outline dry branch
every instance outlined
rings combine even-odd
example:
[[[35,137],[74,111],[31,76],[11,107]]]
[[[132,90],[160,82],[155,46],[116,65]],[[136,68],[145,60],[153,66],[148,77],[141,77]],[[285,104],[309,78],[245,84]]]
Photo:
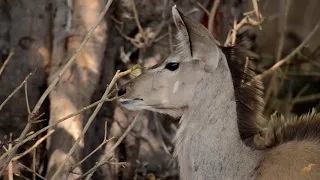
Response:
[[[216,16],[217,11],[220,1],[221,0],[214,0],[214,2],[212,6],[212,8],[210,12],[209,20],[208,29],[211,34],[213,32],[214,24],[215,14]]]
[[[283,65],[287,63],[290,63],[291,59],[298,53],[301,51],[301,50],[309,41],[315,34],[319,28],[320,24],[320,20],[319,20],[313,29],[304,40],[297,48],[284,58],[272,66],[272,67],[265,71],[261,74],[258,75],[254,78],[261,79],[262,79],[269,75],[274,71],[276,70]]]
[[[112,138],[105,140],[96,148],[91,152],[84,158],[79,162],[75,165],[70,168],[70,171],[72,171],[78,166],[79,166],[91,156],[96,152],[107,143],[115,138],[113,136]]]
[[[67,64],[63,67],[59,73],[42,95],[39,100],[36,104],[34,108],[29,117],[28,123],[21,134],[20,135],[18,139],[19,141],[23,140],[30,129],[31,128],[31,124],[29,121],[30,120],[37,114],[41,106],[46,98],[53,89],[64,73],[71,65],[75,60],[78,55],[81,51],[92,35],[94,31],[100,23],[104,17],[104,16],[108,10],[113,0],[108,0],[108,1],[100,15],[97,21],[91,28],[85,38],[76,51],[72,57],[68,60]],[[15,154],[18,148],[18,146],[14,146],[9,152],[7,159],[5,163],[0,172],[0,177],[6,168],[8,164],[11,160]]]
[[[295,99],[294,99],[292,103],[296,104],[300,103],[304,103],[309,101],[313,101],[320,100],[320,94],[315,94],[311,95],[298,97]]]
[[[276,56],[276,62],[279,62],[281,59],[283,49],[284,45],[285,34],[287,30],[287,27],[289,12],[292,2],[291,4],[291,0],[285,0],[286,2],[285,6],[284,10],[285,9],[283,22],[279,23],[283,26],[279,29],[281,29],[280,36],[277,53]],[[273,88],[275,86],[276,80],[277,75],[275,71],[272,76],[268,86],[265,92],[264,102],[268,102],[269,99]],[[256,0],[252,0],[254,1]]]
[[[10,61],[14,54],[14,49],[12,49],[9,54],[7,58],[4,62],[0,69],[0,76],[1,76],[3,72],[9,61]]]
[[[10,161],[8,167],[9,165],[8,170],[8,180],[13,180],[13,163],[14,162]],[[12,145],[10,142],[8,149],[9,150],[11,150],[12,146]],[[12,141],[12,134],[10,134],[10,141]]]
[[[88,129],[94,120],[96,116],[100,110],[102,106],[104,101],[103,101],[99,103],[93,113],[90,117],[88,121],[84,127],[81,133],[74,144],[73,145],[64,161],[62,163],[52,177],[51,180],[53,180],[58,177],[59,174],[64,167],[64,166],[70,158],[73,153],[77,147],[79,143],[83,138]],[[138,65],[135,65],[130,69],[124,72],[117,71],[110,84],[107,88],[101,99],[107,99],[112,88],[118,79],[136,70],[142,68]]]
[[[40,178],[40,179],[47,180],[45,178],[33,170],[26,166],[21,163],[18,164],[23,168],[24,168],[28,171],[32,173],[36,176]]]
[[[101,166],[107,163],[108,163],[109,159],[109,155],[114,149],[118,147],[118,146],[130,131],[134,126],[138,120],[141,113],[141,110],[131,123],[126,130],[113,146],[110,149],[104,156],[101,161],[100,161],[92,168],[85,173],[81,175],[81,176],[77,178],[77,180],[82,179],[83,177],[90,176],[86,178],[86,179],[92,176],[95,171]]]
[[[224,46],[234,46],[236,41],[236,35],[237,33],[240,29],[241,28],[245,25],[249,25],[248,24],[253,26],[257,26],[261,25],[262,21],[257,21],[253,19],[248,16],[245,17],[237,24],[235,21],[233,29],[230,31],[228,36],[224,44]]]
[[[16,142],[19,142],[14,146],[18,148],[24,144],[32,139],[36,138],[36,136],[37,136],[51,128],[55,127],[58,124],[73,117],[90,109],[101,103],[101,102],[108,101],[108,102],[116,100],[118,97],[114,98],[108,99],[102,99],[85,107],[78,111],[67,116],[63,118],[62,118],[54,123],[47,126],[41,129],[27,137],[21,141],[16,140]],[[5,152],[0,158],[0,160],[1,160],[11,152],[9,151]]]
[[[30,73],[18,87],[8,96],[0,106],[0,111],[1,111],[5,104],[19,91],[23,86],[24,85],[26,84],[28,79],[32,76],[32,73]],[[2,174],[1,172],[0,175]]]
[[[37,140],[35,144],[27,150],[20,154],[19,154],[13,158],[12,157],[12,161],[16,161],[23,157],[24,156],[29,153],[37,147],[45,140],[54,133],[55,130],[52,130],[50,131],[44,136],[38,140]]]

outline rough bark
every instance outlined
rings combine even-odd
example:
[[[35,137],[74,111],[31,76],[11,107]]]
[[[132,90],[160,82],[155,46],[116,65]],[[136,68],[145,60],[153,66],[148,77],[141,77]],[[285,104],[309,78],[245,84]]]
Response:
[[[50,124],[68,115],[77,111],[90,104],[92,95],[96,88],[100,78],[101,66],[106,46],[106,37],[107,25],[104,20],[96,29],[93,35],[77,58],[74,63],[61,78],[50,95]],[[53,50],[52,63],[49,78],[49,83],[55,76],[58,69],[62,67],[75,51],[78,47],[91,27],[97,20],[100,13],[106,2],[103,0],[93,0],[63,1],[55,0],[56,10],[56,14],[54,23]],[[65,159],[67,154],[77,138],[78,138],[86,121],[85,116],[81,114],[57,125],[56,133],[49,139],[48,147],[49,149],[49,163],[47,177],[50,178]],[[80,161],[82,156],[81,152],[86,146],[86,142],[81,140],[77,149],[73,154],[71,159],[63,169],[58,179],[66,179],[69,173],[68,171],[71,165]],[[82,172],[80,166],[73,171],[78,173]],[[74,179],[78,175],[70,174],[69,179]]]
[[[45,0],[36,0],[31,2],[27,0],[16,1],[0,0],[0,67],[10,51],[14,47],[14,55],[8,64],[0,78],[0,102],[2,103],[7,97],[25,78],[28,74],[36,70],[32,77],[28,80],[28,93],[30,108],[33,108],[43,91],[46,85],[46,68],[50,60],[50,37],[51,6],[49,1]],[[9,134],[13,133],[13,139],[17,138],[27,123],[28,115],[23,87],[4,107],[0,113],[0,140],[4,142],[8,141]],[[47,104],[46,102],[40,110],[46,113],[42,118],[47,118],[48,113],[46,112]],[[30,156],[21,159],[26,165],[30,164]],[[41,123],[33,126],[33,130],[42,126]],[[38,152],[43,154],[43,149],[40,145]],[[30,144],[20,149],[21,151],[27,148]],[[1,147],[0,154],[4,153]],[[39,160],[38,155],[36,160]]]

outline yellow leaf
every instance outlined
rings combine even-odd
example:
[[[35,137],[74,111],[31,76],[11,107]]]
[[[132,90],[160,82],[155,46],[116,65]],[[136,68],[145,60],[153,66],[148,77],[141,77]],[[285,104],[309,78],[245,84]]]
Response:
[[[148,173],[147,176],[147,180],[155,180],[156,178],[154,174],[150,173]]]
[[[308,166],[303,168],[300,173],[300,174],[305,176],[305,174],[306,176],[308,172],[309,174],[310,170],[311,172],[312,166],[316,166],[318,164],[309,164]]]

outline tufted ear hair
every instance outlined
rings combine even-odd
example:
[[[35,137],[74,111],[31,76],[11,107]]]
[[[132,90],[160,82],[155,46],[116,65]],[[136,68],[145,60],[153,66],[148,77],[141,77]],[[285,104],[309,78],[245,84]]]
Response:
[[[220,50],[216,43],[216,41],[212,34],[201,24],[183,15],[178,9],[176,5],[172,7],[172,13],[174,22],[178,30],[177,38],[180,42],[179,46],[181,53],[192,58],[183,58],[186,60],[201,60],[204,64],[204,70],[207,72],[211,72],[217,68],[219,60],[220,60],[222,55]]]

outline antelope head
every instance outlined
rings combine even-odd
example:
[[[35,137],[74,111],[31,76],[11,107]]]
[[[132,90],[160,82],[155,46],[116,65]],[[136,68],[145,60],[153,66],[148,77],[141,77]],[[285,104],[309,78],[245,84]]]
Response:
[[[172,11],[173,19],[178,31],[177,38],[179,42],[176,51],[162,62],[147,70],[145,70],[138,76],[125,85],[118,91],[118,95],[123,97],[119,101],[122,106],[130,110],[142,110],[142,109],[154,111],[167,114],[176,117],[181,116],[185,108],[187,108],[195,93],[198,83],[203,80],[204,76],[214,73],[218,66],[219,61],[223,55],[214,38],[204,26],[199,23],[194,21],[180,13],[176,6],[172,6]]]

